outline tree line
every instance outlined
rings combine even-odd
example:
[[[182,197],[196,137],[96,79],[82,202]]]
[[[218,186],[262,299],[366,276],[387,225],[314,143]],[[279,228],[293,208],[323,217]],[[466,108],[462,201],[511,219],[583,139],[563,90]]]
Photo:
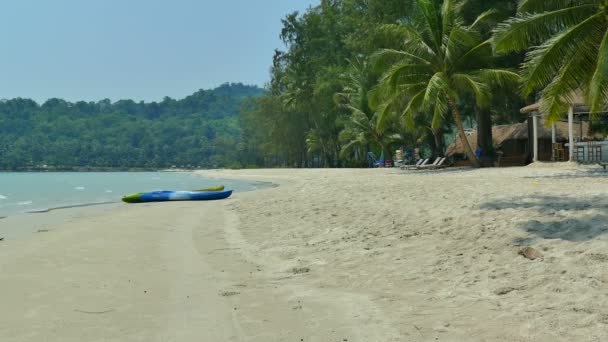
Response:
[[[526,119],[518,109],[537,100],[550,120],[559,120],[576,93],[582,93],[592,113],[604,112],[608,93],[608,6],[602,0],[322,0],[320,4],[300,13],[291,13],[282,20],[281,38],[286,48],[274,52],[269,82],[264,89],[240,84],[226,84],[212,90],[201,90],[181,100],[166,98],[159,102],[143,103],[130,100],[71,103],[60,99],[51,99],[42,104],[22,98],[0,101],[0,170],[69,168],[270,167],[355,167],[367,165],[367,153],[384,154],[389,160],[397,148],[421,148],[433,156],[442,156],[449,140],[462,139],[468,159],[475,165],[491,164],[494,157],[491,125],[520,122]],[[465,138],[466,130],[477,129],[477,142],[484,152],[484,158],[477,158]]]
[[[6,170],[53,169],[67,169],[203,167],[240,167],[239,161],[242,151],[239,112],[243,102],[249,97],[262,95],[263,89],[238,83],[224,85],[212,90],[200,90],[180,100],[165,97],[162,101],[149,103],[124,100],[113,102],[107,99],[96,102],[70,102],[55,98],[39,104],[32,100],[19,98],[0,101],[0,169]]]
[[[250,163],[268,166],[319,166],[338,167],[367,165],[367,152],[383,153],[389,160],[396,149],[402,147],[421,147],[434,156],[440,156],[445,152],[446,136],[463,140],[467,158],[475,165],[490,164],[494,158],[491,125],[520,122],[526,119],[518,109],[539,99],[543,111],[553,120],[559,119],[576,91],[583,92],[592,112],[603,111],[608,93],[608,8],[603,0],[323,0],[303,13],[294,12],[283,19],[281,37],[287,48],[275,51],[267,93],[248,102],[241,114],[244,144]],[[484,158],[478,159],[465,137],[466,130],[473,127],[478,131],[478,145],[484,150]]]

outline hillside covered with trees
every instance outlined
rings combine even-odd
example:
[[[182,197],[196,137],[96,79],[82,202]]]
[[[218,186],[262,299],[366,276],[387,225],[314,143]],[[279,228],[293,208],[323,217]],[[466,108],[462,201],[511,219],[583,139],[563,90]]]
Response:
[[[239,145],[241,133],[239,122],[239,111],[244,100],[263,94],[263,89],[236,83],[223,85],[213,90],[201,90],[179,101],[166,96],[161,102],[137,103],[131,100],[87,102],[69,102],[59,99],[50,99],[41,105],[32,100],[19,98],[0,101],[0,169],[9,170],[44,168],[54,169],[111,168],[164,168],[173,166],[182,167],[220,167],[233,166],[239,161]]]

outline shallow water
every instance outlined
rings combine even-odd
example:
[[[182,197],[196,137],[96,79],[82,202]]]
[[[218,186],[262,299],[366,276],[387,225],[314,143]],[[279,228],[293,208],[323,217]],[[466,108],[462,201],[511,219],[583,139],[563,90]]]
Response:
[[[139,192],[143,192],[159,190],[193,190],[223,184],[228,189],[232,189],[236,191],[248,191],[267,186],[262,183],[249,182],[230,180],[214,180],[188,173],[164,172],[50,172],[46,173],[32,172],[30,173],[0,173],[0,217],[24,213],[45,211],[49,209],[103,203],[119,202],[123,195]]]

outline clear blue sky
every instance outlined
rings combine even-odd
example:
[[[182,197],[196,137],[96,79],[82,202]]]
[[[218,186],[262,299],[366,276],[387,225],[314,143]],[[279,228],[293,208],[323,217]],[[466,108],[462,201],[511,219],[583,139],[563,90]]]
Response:
[[[282,17],[295,10],[304,10],[310,6],[318,4],[320,0],[52,0],[13,0],[0,3],[0,98],[27,97],[40,102],[55,96],[71,101],[109,99],[161,100],[164,95],[180,98],[202,88],[211,88],[226,82],[239,82],[262,85],[268,81],[273,50],[282,46],[279,36]]]

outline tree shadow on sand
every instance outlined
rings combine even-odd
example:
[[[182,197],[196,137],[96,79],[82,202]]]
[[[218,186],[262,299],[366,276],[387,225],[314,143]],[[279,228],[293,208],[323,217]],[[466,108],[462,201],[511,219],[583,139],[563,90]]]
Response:
[[[486,202],[479,207],[483,210],[494,210],[498,211],[507,209],[526,210],[533,210],[546,217],[544,221],[533,219],[519,225],[521,229],[540,238],[547,239],[559,239],[571,241],[584,241],[592,239],[608,232],[608,215],[591,213],[585,215],[584,211],[591,211],[595,212],[608,209],[608,198],[604,196],[591,196],[584,199],[565,196],[538,195]],[[526,238],[514,242],[521,244],[530,239]]]
[[[547,179],[579,179],[583,178],[591,179],[604,178],[608,178],[608,170],[604,170],[601,168],[595,168],[591,169],[582,169],[565,171],[551,175],[549,174],[543,174],[542,177],[538,176],[525,176],[522,178],[529,179],[540,179],[538,178]]]

